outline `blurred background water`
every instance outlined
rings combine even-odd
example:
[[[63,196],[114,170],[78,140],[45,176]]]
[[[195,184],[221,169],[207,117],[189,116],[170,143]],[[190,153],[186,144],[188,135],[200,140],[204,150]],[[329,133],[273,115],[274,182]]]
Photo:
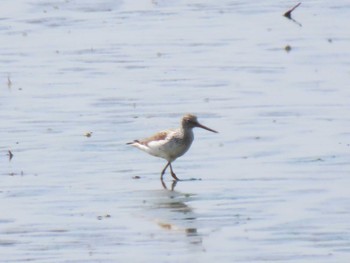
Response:
[[[0,77],[0,153],[0,262],[7,262],[213,262],[348,262],[350,258],[350,133],[349,129],[350,119],[350,34],[348,28],[350,5],[347,1],[309,1],[301,4],[292,14],[294,21],[283,17],[283,13],[296,4],[290,1],[174,1],[170,0],[112,1],[38,1],[5,0],[0,2]],[[195,131],[196,138],[190,151],[172,164],[179,178],[198,178],[202,180],[178,182],[172,189],[171,177],[167,174],[164,189],[158,177],[166,161],[148,155],[124,144],[131,140],[148,136],[159,130],[178,126],[181,116],[188,111],[197,115],[200,122],[220,132],[213,134],[200,129]],[[14,154],[9,161],[8,150]],[[92,131],[92,137],[83,136]]]

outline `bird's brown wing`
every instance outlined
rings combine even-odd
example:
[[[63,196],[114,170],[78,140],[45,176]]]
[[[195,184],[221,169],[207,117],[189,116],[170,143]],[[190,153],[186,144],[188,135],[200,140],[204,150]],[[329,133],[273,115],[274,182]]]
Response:
[[[169,134],[169,131],[163,131],[159,132],[150,137],[140,140],[138,140],[138,143],[145,145],[149,145],[147,144],[152,141],[156,141],[165,140]]]

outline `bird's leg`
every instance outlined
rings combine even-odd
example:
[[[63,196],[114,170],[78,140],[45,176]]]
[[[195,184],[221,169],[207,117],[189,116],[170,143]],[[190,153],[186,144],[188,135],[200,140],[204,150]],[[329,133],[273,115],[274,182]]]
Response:
[[[170,162],[168,162],[164,168],[161,173],[161,175],[160,179],[163,180],[163,176],[166,170],[170,164]]]
[[[171,174],[171,176],[177,181],[179,181],[180,180],[173,171],[170,161],[169,163]]]

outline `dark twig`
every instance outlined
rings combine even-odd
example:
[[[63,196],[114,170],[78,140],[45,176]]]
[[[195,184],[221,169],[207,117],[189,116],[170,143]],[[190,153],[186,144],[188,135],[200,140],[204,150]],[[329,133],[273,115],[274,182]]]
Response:
[[[8,76],[7,79],[7,84],[8,88],[11,88],[12,84],[12,82],[10,78],[10,76]]]
[[[286,12],[285,11],[284,16],[290,19],[292,19],[291,14],[297,7],[301,5],[301,2],[300,2],[292,8]]]
[[[13,157],[13,153],[9,150],[8,149],[8,154],[7,155],[9,156],[9,160],[10,162]]]

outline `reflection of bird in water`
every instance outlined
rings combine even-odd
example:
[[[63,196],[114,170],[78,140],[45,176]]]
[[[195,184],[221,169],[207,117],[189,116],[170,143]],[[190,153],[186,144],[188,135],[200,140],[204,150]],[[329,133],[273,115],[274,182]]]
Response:
[[[177,181],[175,180],[174,179],[171,185],[171,191],[175,191],[174,190],[177,184]],[[168,190],[168,188],[163,180],[161,180],[162,185],[165,190]]]
[[[192,194],[186,193],[186,194],[171,190],[166,191],[162,191],[162,195],[158,197],[154,207],[153,206],[154,211],[158,211],[160,213],[156,220],[157,225],[166,230],[177,232],[182,232],[186,234],[186,236],[191,237],[190,243],[195,244],[200,244],[202,240],[200,235],[198,235],[196,226],[197,216],[192,207],[186,203],[190,202],[193,196]],[[176,181],[174,181],[172,186],[176,185]]]
[[[154,156],[162,158],[168,161],[161,173],[161,181],[167,168],[170,167],[171,176],[176,180],[179,180],[173,171],[171,163],[179,157],[183,155],[187,152],[191,145],[194,139],[193,128],[197,127],[205,129],[212,132],[217,133],[217,131],[211,129],[199,123],[196,116],[191,114],[187,114],[183,116],[180,127],[176,129],[172,130],[167,130],[161,131],[148,138],[127,143],[140,149]]]

